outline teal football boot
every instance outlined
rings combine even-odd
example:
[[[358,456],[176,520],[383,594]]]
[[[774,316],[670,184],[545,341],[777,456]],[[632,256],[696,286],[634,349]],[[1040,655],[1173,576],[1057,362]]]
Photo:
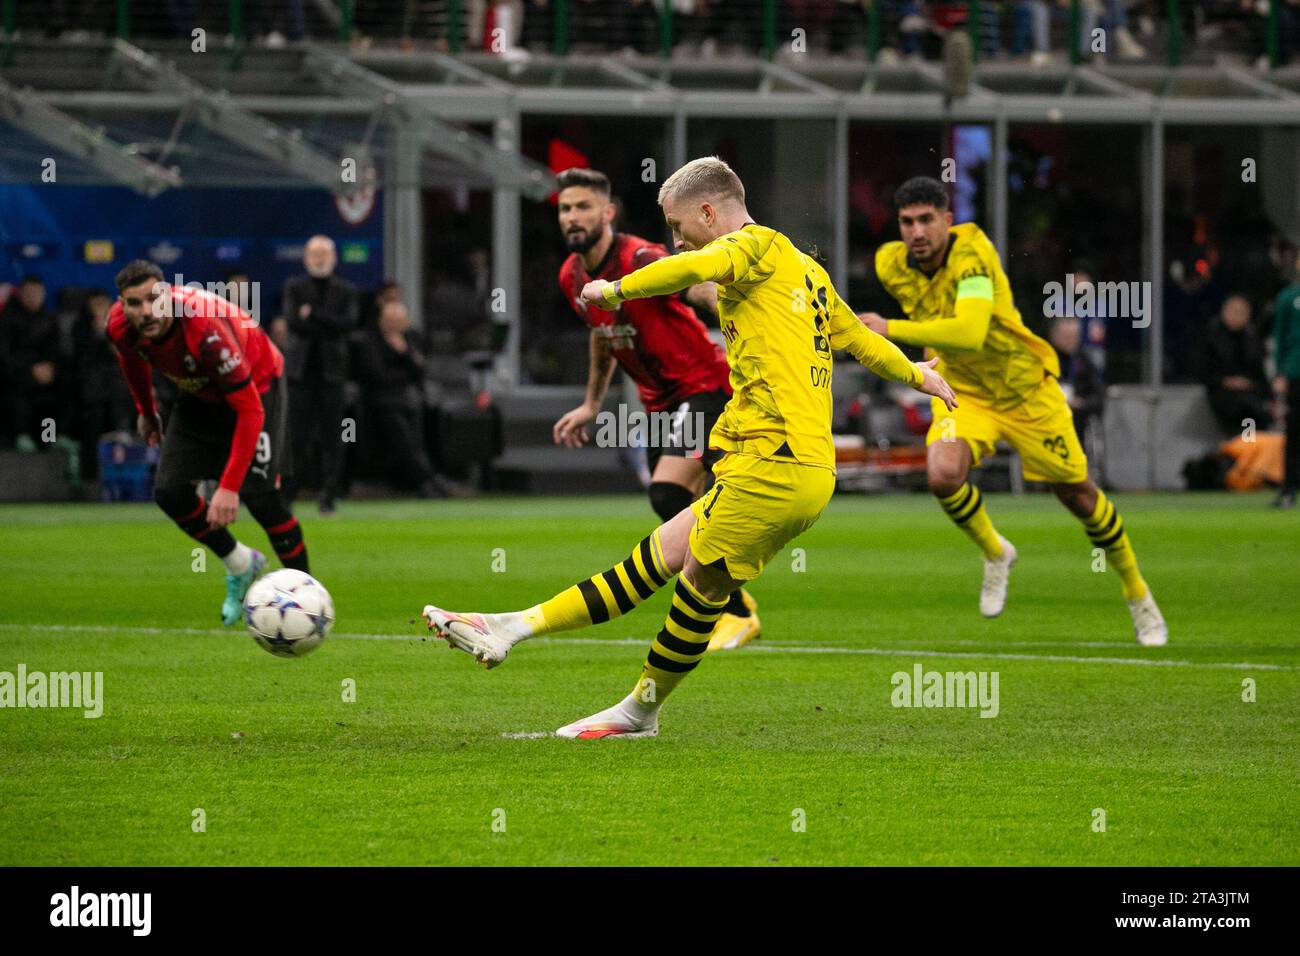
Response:
[[[243,574],[226,574],[226,594],[221,611],[223,625],[230,626],[236,624],[243,615],[243,601],[253,582],[266,568],[267,560],[262,553],[253,549],[248,569]]]

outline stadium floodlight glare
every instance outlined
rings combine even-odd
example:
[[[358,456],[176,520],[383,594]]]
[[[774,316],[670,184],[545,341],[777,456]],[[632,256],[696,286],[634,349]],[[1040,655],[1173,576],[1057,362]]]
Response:
[[[150,197],[183,184],[176,169],[162,166],[136,154],[129,145],[117,141],[108,136],[102,128],[94,128],[48,104],[38,93],[29,89],[19,89],[0,78],[0,117],[32,137],[78,158],[114,181]]]
[[[555,190],[554,176],[548,168],[516,153],[500,149],[488,138],[445,122],[437,113],[417,102],[398,84],[328,49],[307,43],[307,63],[323,82],[337,92],[374,99],[378,109],[395,115],[410,128],[419,133],[422,146],[457,160],[468,167],[486,172],[498,188],[516,189],[529,198],[542,201]]]
[[[183,75],[176,67],[121,39],[113,41],[114,62],[130,71],[140,82],[159,93],[179,94],[190,101],[194,119],[211,132],[247,150],[279,164],[305,179],[333,193],[351,195],[366,184],[347,180],[342,175],[342,158],[332,158],[302,139],[301,131],[285,129],[242,107],[236,106],[225,92],[211,90]]]

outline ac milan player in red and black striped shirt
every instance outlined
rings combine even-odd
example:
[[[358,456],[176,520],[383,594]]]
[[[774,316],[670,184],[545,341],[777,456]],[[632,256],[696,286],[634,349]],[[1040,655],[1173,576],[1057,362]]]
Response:
[[[241,499],[264,530],[284,566],[308,572],[308,558],[302,531],[280,493],[280,470],[287,465],[287,410],[281,353],[247,312],[222,298],[198,288],[169,285],[157,264],[136,259],[115,277],[120,297],[109,312],[107,331],[139,412],[138,431],[150,446],[162,445],[155,480],[155,500],[186,534],[210,548],[228,568],[221,620],[229,626],[239,620],[247,588],[266,566],[266,557],[235,539],[227,527],[236,519]],[[164,431],[152,384],[152,369],[171,379],[180,391]],[[210,503],[198,496],[195,485],[210,478],[219,481]]]
[[[650,426],[648,458],[652,473],[649,494],[653,509],[665,522],[690,505],[706,488],[710,469],[721,453],[707,449],[709,433],[732,395],[725,353],[712,339],[691,306],[717,312],[715,284],[701,283],[679,296],[659,296],[623,301],[612,312],[583,301],[580,292],[593,278],[613,281],[669,254],[664,245],[611,229],[615,213],[608,176],[596,170],[572,167],[557,176],[559,225],[570,253],[559,273],[560,286],[571,306],[590,328],[590,361],[586,400],[554,424],[554,442],[576,448],[588,442],[586,428],[600,412],[616,362],[633,379],[651,422],[667,419],[671,424],[665,436]],[[709,650],[734,649],[760,636],[755,600],[746,592],[737,589],[711,637]]]

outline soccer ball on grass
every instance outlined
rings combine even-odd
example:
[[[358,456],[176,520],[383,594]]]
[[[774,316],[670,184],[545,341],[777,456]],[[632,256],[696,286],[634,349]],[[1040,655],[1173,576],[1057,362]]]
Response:
[[[244,604],[245,616],[251,636],[266,651],[280,657],[298,657],[309,653],[323,642],[334,622],[334,608],[332,598],[321,583],[305,572],[291,569],[279,569],[257,580],[248,590]]]

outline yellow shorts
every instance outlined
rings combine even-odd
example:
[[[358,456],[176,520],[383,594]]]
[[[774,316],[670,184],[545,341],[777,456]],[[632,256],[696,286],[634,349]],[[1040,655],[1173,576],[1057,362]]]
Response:
[[[994,410],[963,394],[957,395],[959,407],[950,412],[939,399],[932,400],[933,420],[927,436],[927,446],[935,442],[965,440],[970,447],[976,464],[993,451],[997,440],[1005,440],[1017,453],[1022,461],[1024,476],[1027,480],[1054,483],[1079,483],[1088,479],[1087,460],[1075,430],[1071,410],[1056,379],[1047,379],[1018,406],[1005,410]]]
[[[788,543],[813,525],[831,498],[836,480],[831,469],[729,452],[714,468],[715,482],[711,489],[691,505],[696,521],[690,536],[690,551],[701,564],[711,565],[724,560],[727,572],[736,580],[749,581],[759,576],[764,566]]]

